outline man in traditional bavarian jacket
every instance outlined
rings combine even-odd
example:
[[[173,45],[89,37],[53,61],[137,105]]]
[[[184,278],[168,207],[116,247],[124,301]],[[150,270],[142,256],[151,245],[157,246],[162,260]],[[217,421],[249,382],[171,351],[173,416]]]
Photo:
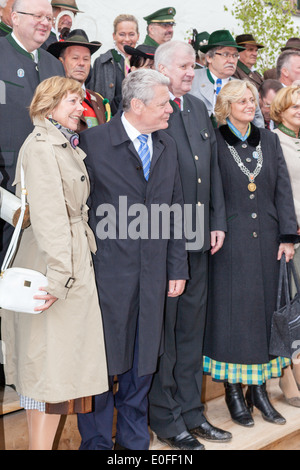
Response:
[[[28,111],[29,106],[36,88],[44,79],[57,75],[64,76],[64,70],[62,64],[54,57],[46,51],[39,49],[50,33],[52,20],[52,8],[47,0],[19,0],[14,3],[12,15],[13,33],[0,38],[0,63],[5,65],[0,72],[0,82],[3,86],[4,92],[0,102],[0,169],[4,178],[2,186],[13,192],[12,186],[19,149],[33,128]],[[0,221],[0,261],[2,261],[12,233],[13,227]]]
[[[249,80],[258,90],[264,79],[260,74],[260,73],[254,69],[257,60],[258,50],[264,48],[264,46],[256,42],[254,38],[251,34],[243,34],[236,37],[236,43],[240,46],[244,47],[246,49],[239,52],[239,59],[237,65],[236,70],[232,77],[234,77],[241,80],[245,79]]]
[[[147,23],[147,34],[145,39],[144,44],[151,46],[158,47],[159,45],[169,41],[173,38],[173,31],[175,24],[174,15],[175,17],[176,12],[175,8],[171,7],[167,7],[159,10],[143,18]]]

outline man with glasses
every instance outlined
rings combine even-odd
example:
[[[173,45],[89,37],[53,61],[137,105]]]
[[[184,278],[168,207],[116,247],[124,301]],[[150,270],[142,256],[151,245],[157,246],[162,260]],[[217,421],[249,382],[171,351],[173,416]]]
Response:
[[[147,35],[145,39],[144,44],[151,46],[158,47],[159,45],[169,41],[173,38],[173,32],[175,24],[174,15],[175,17],[176,12],[175,8],[171,7],[166,7],[155,12],[143,18],[147,23]]]
[[[57,75],[64,76],[64,70],[62,64],[52,55],[40,48],[49,35],[52,22],[52,9],[48,0],[16,0],[13,5],[11,14],[13,29],[12,33],[0,38],[0,63],[6,65],[1,67],[0,74],[0,79],[5,88],[5,99],[1,101],[0,108],[0,170],[4,175],[3,186],[10,191],[14,192],[12,185],[15,174],[15,167],[20,147],[32,130],[33,126],[29,116],[28,109],[36,88],[40,82],[49,77]],[[0,221],[0,263],[5,253],[12,233],[13,227]]]
[[[246,48],[238,45],[228,30],[218,30],[211,34],[207,44],[200,47],[200,50],[206,54],[206,59],[208,64],[207,68],[200,69],[195,71],[195,76],[191,92],[195,96],[201,99],[205,104],[215,127],[216,125],[214,114],[214,108],[218,94],[224,85],[234,78],[233,75],[235,73],[239,57],[239,52]],[[263,117],[259,108],[257,107],[253,123],[258,127],[264,127]]]

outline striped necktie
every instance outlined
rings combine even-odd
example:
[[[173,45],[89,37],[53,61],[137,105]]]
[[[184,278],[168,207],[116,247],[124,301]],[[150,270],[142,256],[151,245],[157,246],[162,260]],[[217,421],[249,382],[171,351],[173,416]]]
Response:
[[[175,97],[173,101],[176,103],[180,110],[181,110],[181,102],[180,98]]]
[[[222,81],[219,77],[216,81],[216,95],[218,95],[221,90],[222,86]]]
[[[149,176],[150,172],[150,166],[151,162],[150,155],[150,151],[149,147],[147,143],[148,139],[148,135],[144,134],[142,134],[138,136],[138,140],[140,141],[140,146],[138,150],[138,153],[141,160],[143,166],[144,176],[147,181],[148,181]]]

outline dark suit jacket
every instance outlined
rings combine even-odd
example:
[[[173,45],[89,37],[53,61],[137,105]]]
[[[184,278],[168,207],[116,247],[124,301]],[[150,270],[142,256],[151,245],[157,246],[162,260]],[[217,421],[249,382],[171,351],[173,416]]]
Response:
[[[172,237],[174,227],[172,218],[170,240],[151,237],[150,231],[142,238],[134,239],[125,233],[133,226],[137,216],[130,216],[127,211],[134,208],[133,204],[141,204],[146,212],[144,220],[154,229],[154,222],[148,217],[153,206],[163,204],[169,205],[176,204],[182,205],[183,201],[175,142],[165,132],[159,131],[152,134],[153,142],[153,155],[148,183],[144,177],[140,159],[121,122],[121,116],[119,112],[110,122],[90,129],[81,134],[81,147],[87,154],[86,163],[91,182],[90,213],[90,224],[96,234],[98,249],[94,262],[99,295],[103,319],[109,374],[113,375],[123,373],[132,367],[134,344],[137,327],[139,331],[139,375],[152,374],[156,368],[158,355],[162,352],[161,344],[166,283],[168,279],[188,279],[187,258],[184,238],[176,240]],[[116,235],[114,240],[114,224],[107,225],[111,228],[111,236],[105,239],[99,239],[100,224],[108,223],[107,214],[113,217],[116,213]]]
[[[184,96],[184,110],[180,112],[177,106],[173,104],[174,112],[170,117],[169,128],[165,131],[175,139],[177,148],[179,165],[185,203],[193,206],[194,218],[193,230],[195,227],[195,213],[199,203],[204,210],[204,238],[203,245],[200,249],[204,251],[210,250],[210,231],[215,230],[219,230],[226,231],[226,221],[224,197],[217,157],[217,144],[214,130],[205,105],[201,100],[190,94]]]

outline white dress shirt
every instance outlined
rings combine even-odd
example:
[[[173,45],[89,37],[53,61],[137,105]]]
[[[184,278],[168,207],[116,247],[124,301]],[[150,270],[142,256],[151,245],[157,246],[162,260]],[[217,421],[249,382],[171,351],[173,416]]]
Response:
[[[141,143],[140,142],[138,138],[139,135],[141,135],[141,132],[137,130],[134,126],[132,126],[126,118],[124,112],[121,117],[121,120],[127,134],[131,141],[132,141],[137,152],[137,154]],[[147,141],[150,152],[150,159],[152,159],[153,151],[153,146],[151,133],[146,135],[148,135],[148,141]]]
[[[38,53],[37,49],[31,52],[27,51],[27,50],[23,45],[16,37],[13,32],[11,34],[16,43],[23,49],[28,53],[33,55],[33,59],[35,63],[38,63]]]

